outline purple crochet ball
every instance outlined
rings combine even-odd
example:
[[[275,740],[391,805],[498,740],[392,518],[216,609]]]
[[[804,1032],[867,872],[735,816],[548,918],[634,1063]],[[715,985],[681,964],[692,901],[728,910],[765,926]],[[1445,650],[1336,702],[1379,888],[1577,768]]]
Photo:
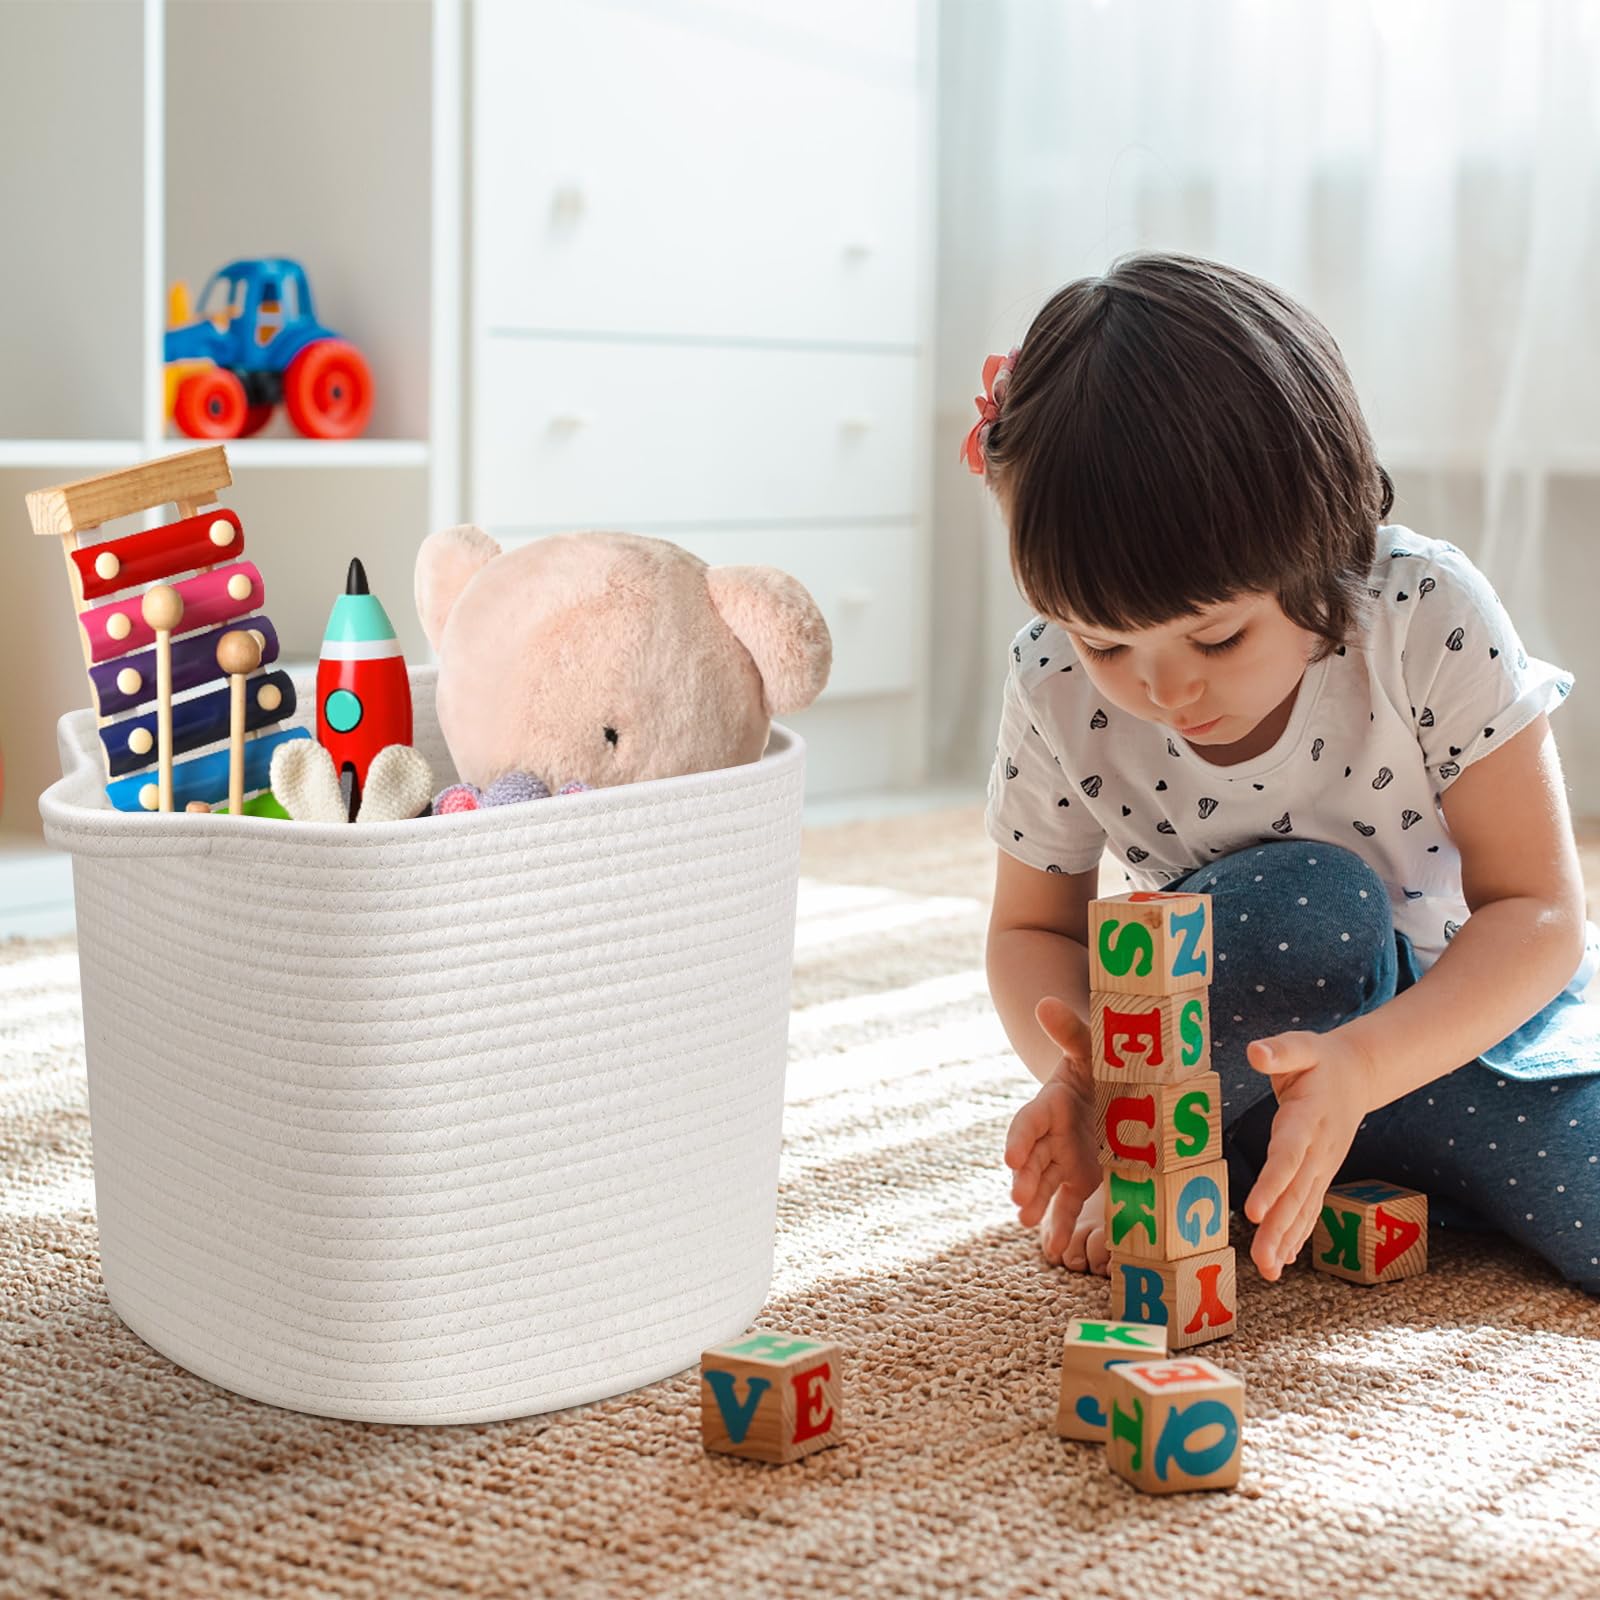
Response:
[[[550,790],[538,777],[525,772],[513,771],[504,774],[495,780],[483,794],[483,804],[489,807],[516,804],[549,797]]]
[[[590,786],[578,780],[572,780],[565,784],[559,789],[558,794],[566,795],[584,792],[589,792]]]

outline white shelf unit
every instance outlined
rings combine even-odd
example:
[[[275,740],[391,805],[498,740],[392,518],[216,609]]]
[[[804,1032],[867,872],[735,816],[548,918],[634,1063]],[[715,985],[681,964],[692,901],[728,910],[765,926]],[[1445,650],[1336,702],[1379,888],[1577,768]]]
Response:
[[[54,722],[88,698],[56,541],[33,538],[23,504],[26,491],[195,447],[166,421],[162,354],[170,283],[183,278],[196,294],[209,273],[234,258],[285,253],[305,264],[320,319],[361,348],[373,371],[378,403],[365,437],[342,442],[301,439],[280,412],[264,434],[227,444],[235,484],[224,498],[241,513],[287,656],[313,657],[349,556],[360,554],[413,660],[428,654],[411,606],[411,563],[422,536],[461,518],[463,0],[283,0],[244,7],[219,0],[55,0],[49,5],[0,5],[0,58],[27,63],[0,104],[0,136],[12,154],[0,179],[7,214],[22,219],[0,309],[0,609],[0,751],[6,767],[0,839],[38,836],[36,796],[56,775]]]

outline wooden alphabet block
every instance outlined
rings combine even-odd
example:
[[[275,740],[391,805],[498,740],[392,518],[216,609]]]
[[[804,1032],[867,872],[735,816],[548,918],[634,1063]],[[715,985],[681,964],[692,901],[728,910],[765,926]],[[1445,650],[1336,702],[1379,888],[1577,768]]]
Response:
[[[1120,1361],[1160,1359],[1167,1355],[1166,1329],[1152,1325],[1074,1318],[1069,1321],[1063,1351],[1056,1431],[1064,1437],[1101,1442],[1106,1441],[1106,1371]]]
[[[1221,1159],[1165,1173],[1114,1163],[1106,1167],[1106,1237],[1109,1250],[1124,1257],[1165,1262],[1220,1249],[1228,1243],[1229,1212],[1227,1163]]]
[[[1220,1077],[1214,1072],[1206,1072],[1172,1085],[1098,1080],[1095,1085],[1095,1121],[1101,1166],[1116,1164],[1128,1170],[1164,1172],[1222,1158]]]
[[[1098,1080],[1161,1083],[1182,1081],[1209,1070],[1211,1062],[1208,993],[1203,989],[1195,993],[1145,996],[1091,990],[1092,1075]]]
[[[1192,1255],[1168,1262],[1141,1260],[1112,1252],[1110,1264],[1111,1318],[1166,1327],[1169,1351],[1181,1350],[1233,1334],[1236,1324],[1236,1266],[1234,1249],[1229,1246],[1203,1254]]]
[[[1417,1275],[1427,1270],[1427,1195],[1384,1182],[1373,1180],[1345,1182],[1328,1188],[1312,1238],[1312,1261],[1317,1270],[1358,1283],[1371,1284]]]
[[[1091,901],[1089,909],[1090,990],[1147,995],[1167,995],[1206,987],[1212,980],[1212,911],[1210,895],[1138,891]]]
[[[1107,1373],[1109,1420],[1106,1463],[1112,1470],[1143,1492],[1158,1493],[1235,1487],[1239,1481],[1243,1438],[1243,1383],[1237,1376],[1198,1356],[1179,1359],[1120,1363]]]
[[[785,1463],[840,1442],[841,1376],[839,1346],[769,1330],[755,1330],[738,1340],[702,1353],[700,1393],[703,1444],[706,1449],[776,1463]]]

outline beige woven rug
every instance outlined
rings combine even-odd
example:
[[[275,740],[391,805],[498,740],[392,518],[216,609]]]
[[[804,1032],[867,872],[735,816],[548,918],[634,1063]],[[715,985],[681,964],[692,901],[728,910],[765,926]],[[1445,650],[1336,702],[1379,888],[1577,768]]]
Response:
[[[1108,1474],[1098,1448],[1056,1439],[1052,1427],[1059,1337],[1069,1315],[1107,1311],[1106,1283],[1046,1267],[1009,1208],[1000,1142],[1029,1082],[987,1005],[981,951],[993,860],[976,809],[810,832],[801,900],[776,1274],[765,1323],[841,1342],[846,1352],[845,1444],[783,1469],[703,1454],[692,1371],[613,1400],[530,1421],[428,1430],[316,1420],[239,1399],[171,1366],[116,1321],[98,1275],[75,954],[69,941],[0,947],[0,1596],[96,1597],[771,1596],[1369,1597],[1595,1599],[1600,1581],[1600,1307],[1509,1246],[1438,1240],[1428,1276],[1367,1291],[1295,1267],[1273,1287],[1242,1260],[1249,1231],[1240,1218],[1240,1334],[1206,1350],[1247,1383],[1244,1480],[1236,1493],[1145,1499]]]

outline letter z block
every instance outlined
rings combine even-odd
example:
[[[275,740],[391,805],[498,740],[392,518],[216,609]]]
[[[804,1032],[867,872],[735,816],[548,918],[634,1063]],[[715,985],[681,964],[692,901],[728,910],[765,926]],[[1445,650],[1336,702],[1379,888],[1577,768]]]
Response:
[[[1166,1332],[1162,1327],[1126,1322],[1113,1322],[1073,1317],[1069,1322],[1064,1342],[1056,1430],[1063,1437],[1102,1442],[1106,1441],[1106,1372],[1119,1361],[1163,1359],[1167,1353]]]
[[[1167,1263],[1227,1246],[1229,1219],[1227,1162],[1218,1160],[1165,1173],[1116,1163],[1106,1167],[1106,1239],[1109,1250],[1126,1257]]]
[[[1090,1026],[1093,1076],[1099,1081],[1152,1083],[1181,1082],[1211,1068],[1208,992],[1170,995],[1129,995],[1091,990]]]
[[[702,1353],[700,1386],[702,1439],[705,1449],[775,1463],[786,1463],[840,1442],[841,1371],[839,1346],[772,1331],[756,1330],[738,1340]]]
[[[1236,1254],[1230,1246],[1169,1262],[1147,1261],[1112,1253],[1110,1262],[1111,1318],[1166,1327],[1169,1353],[1231,1335],[1236,1327]]]
[[[1222,1159],[1220,1077],[1214,1072],[1207,1072],[1173,1085],[1100,1080],[1095,1083],[1095,1123],[1101,1164],[1161,1173]]]
[[[1243,1433],[1243,1382],[1200,1356],[1150,1362],[1130,1362],[1117,1365],[1107,1373],[1109,1420],[1106,1463],[1113,1471],[1144,1492],[1155,1494],[1234,1487],[1239,1482]]]
[[[1344,1182],[1328,1188],[1312,1238],[1313,1264],[1322,1272],[1367,1285],[1418,1275],[1427,1270],[1427,1195],[1377,1180]]]
[[[1090,989],[1142,995],[1167,995],[1202,988],[1213,982],[1211,895],[1141,891],[1092,900],[1089,909]]]

